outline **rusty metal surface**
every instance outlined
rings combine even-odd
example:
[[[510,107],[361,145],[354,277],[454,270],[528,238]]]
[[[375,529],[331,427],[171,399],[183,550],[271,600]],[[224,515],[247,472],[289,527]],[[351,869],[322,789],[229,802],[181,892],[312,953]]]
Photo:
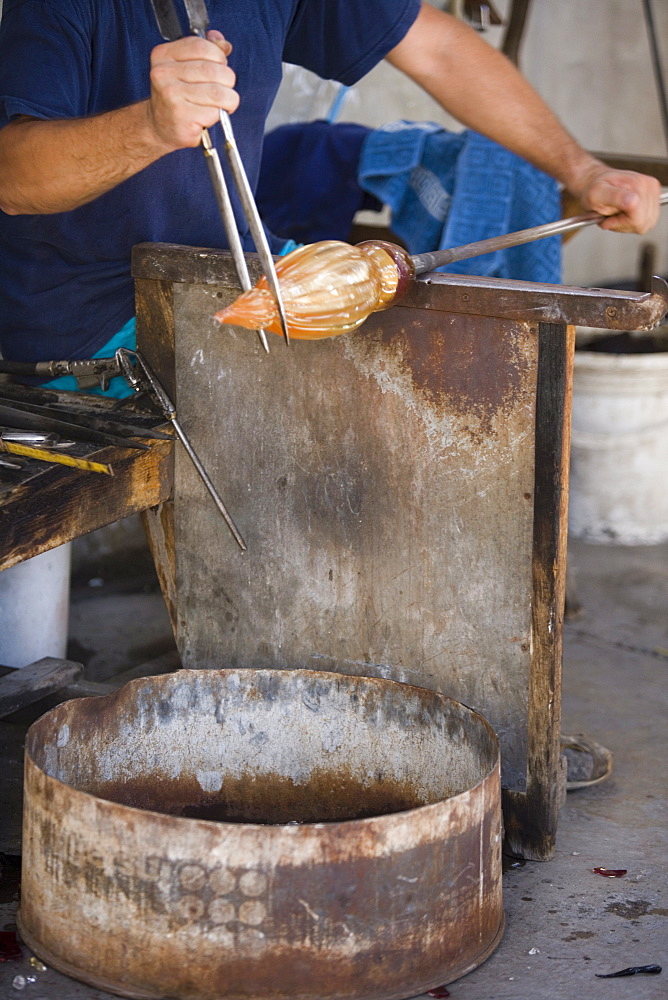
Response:
[[[409,301],[404,299],[404,304],[429,309],[444,309],[469,314],[493,315],[502,318],[531,320],[551,324],[579,325],[595,328],[630,331],[650,330],[659,324],[668,311],[668,284],[661,277],[653,277],[651,292],[637,292],[571,286],[523,283],[510,280],[431,274],[416,282]]]
[[[21,929],[28,943],[47,963],[97,986],[131,997],[169,997],[193,1000],[322,1000],[399,1000],[455,978],[479,964],[497,944],[502,930],[499,748],[489,724],[468,709],[433,692],[388,681],[308,671],[205,670],[133,681],[115,695],[60,704],[31,727],[27,741]],[[187,816],[226,816],[235,822],[194,819]]]
[[[176,636],[184,667],[206,667],[222,661],[233,666],[304,667],[389,677],[441,691],[474,708],[489,720],[501,738],[503,786],[525,789],[531,622],[531,564],[537,327],[516,322],[399,308],[373,317],[360,331],[345,337],[286,346],[276,337],[270,358],[259,352],[252,333],[216,328],[210,319],[231,287],[175,285],[176,389],[181,420],[249,545],[246,554],[232,552],[218,514],[178,449],[175,458],[175,539],[178,606]]]
[[[198,485],[177,455],[173,605],[176,637],[184,665],[198,667],[224,661],[236,666],[300,666],[387,677],[439,690],[477,709],[490,721],[501,740],[505,819],[517,851],[530,858],[547,859],[553,850],[558,817],[561,624],[566,547],[556,543],[566,527],[568,433],[574,323],[650,327],[667,306],[665,284],[646,294],[433,275],[418,282],[403,305],[372,317],[356,334],[315,345],[295,344],[288,353],[276,337],[270,360],[256,350],[251,333],[216,329],[210,317],[237,293],[228,257],[219,252],[160,245],[136,247],[134,265],[146,320],[137,330],[154,362],[174,357],[172,381],[182,419],[253,544],[240,561],[222,543]]]
[[[668,311],[668,286],[662,278],[654,277],[651,292],[639,292],[526,282],[512,280],[431,273],[418,278],[407,297],[394,308],[422,308],[532,322],[559,323],[615,330],[648,330],[659,324]],[[229,270],[231,260],[228,252],[204,248],[199,249],[169,244],[141,244],[133,249],[133,274],[140,279],[146,278],[178,283],[216,285]],[[253,282],[261,276],[261,270],[255,257],[248,257],[249,271]]]

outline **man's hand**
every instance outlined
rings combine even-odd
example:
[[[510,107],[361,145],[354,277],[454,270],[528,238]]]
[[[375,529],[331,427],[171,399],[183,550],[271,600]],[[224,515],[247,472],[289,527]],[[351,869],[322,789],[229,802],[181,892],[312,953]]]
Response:
[[[151,53],[151,97],[132,105],[87,118],[46,121],[25,118],[10,122],[0,130],[0,209],[8,214],[47,214],[68,211],[90,202],[170,152],[180,148],[198,146],[203,129],[218,121],[220,108],[233,113],[240,100],[234,88],[236,75],[226,63],[231,47],[220,32],[210,31],[206,39],[192,36],[158,46]]]
[[[650,230],[658,221],[660,209],[659,198],[661,187],[659,181],[652,177],[634,172],[613,169],[596,160],[598,166],[591,170],[579,190],[571,190],[585,207],[611,218],[600,224],[600,228],[612,231],[643,234]]]
[[[219,109],[234,112],[239,105],[239,97],[234,88],[236,81],[235,73],[226,63],[232,47],[219,31],[208,31],[207,39],[191,36],[157,46],[151,53],[151,96],[148,106],[149,121],[158,139],[171,149],[196,146],[200,142],[202,130],[215,124],[219,117]]]

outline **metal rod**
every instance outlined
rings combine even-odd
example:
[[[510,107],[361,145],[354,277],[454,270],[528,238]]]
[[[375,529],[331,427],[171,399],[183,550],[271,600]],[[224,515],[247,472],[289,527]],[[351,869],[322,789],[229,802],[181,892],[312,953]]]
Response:
[[[52,431],[72,439],[123,448],[146,450],[150,450],[148,445],[124,437],[119,434],[112,434],[63,419],[59,419],[43,413],[25,409],[21,404],[13,405],[15,401],[0,399],[0,422],[4,425],[39,431]]]
[[[290,342],[286,316],[283,301],[273,260],[264,229],[262,225],[250,185],[237,147],[228,113],[220,109],[220,120],[225,141],[226,156],[237,187],[238,194],[271,292],[275,299],[285,341]]]
[[[283,301],[271,253],[254,198],[237,146],[229,114],[220,108],[219,116],[225,142],[225,152],[236,187],[240,202],[271,292],[275,299],[285,341],[289,344],[289,336]],[[205,3],[200,0],[184,0],[191,31],[198,36],[205,38],[209,22]],[[224,187],[224,180],[221,170],[220,177]]]
[[[542,225],[457,247],[429,252],[411,256],[418,275],[458,261],[517,246],[549,237],[575,231],[590,225],[601,222],[607,217],[594,212]],[[660,196],[660,205],[668,204],[668,191],[663,191]]]
[[[651,0],[643,0],[643,5],[650,46],[651,54],[659,101],[666,145],[668,150],[668,99],[667,95],[658,43],[658,39]]]
[[[126,356],[133,353],[138,365],[144,374],[165,416],[172,424],[175,431],[223,518],[234,538],[242,551],[247,551],[246,543],[238,530],[227,509],[180,424],[178,420],[175,406],[150,366],[139,351],[132,352],[126,351]]]
[[[46,448],[59,448],[70,447],[74,445],[75,441],[62,441],[57,434],[13,429],[0,427],[0,440],[32,446],[38,446]]]
[[[183,445],[218,509],[241,550],[246,552],[247,546],[225,506],[197,455],[185,434],[176,416],[170,418],[175,431]]]
[[[113,436],[113,440],[105,442],[111,444],[126,440],[126,447],[136,447],[148,450],[149,446],[128,439],[140,436],[150,440],[167,436],[163,432],[151,430],[144,427],[138,427],[114,417],[109,418],[107,414],[101,417],[90,411],[85,412],[31,402],[12,393],[7,393],[5,387],[0,386],[0,402],[17,410],[63,421],[72,426],[101,431]]]
[[[214,192],[221,216],[240,285],[243,292],[249,291],[252,285],[229,195],[218,153],[212,142],[208,129],[203,129],[201,142]],[[265,331],[259,327],[258,334],[265,351],[270,353]]]
[[[255,201],[236,143],[229,115],[221,108],[220,120],[225,140],[225,150],[244,214],[252,236],[270,289],[275,299],[285,340],[289,344],[289,336],[284,307],[273,260]],[[220,209],[240,283],[244,292],[250,290],[250,281],[227,188],[219,159],[208,130],[204,129],[202,135],[202,147],[204,151],[217,202]],[[151,0],[158,27],[163,37],[171,41],[183,36],[173,0]],[[206,39],[209,19],[205,0],[184,0],[191,33]],[[258,332],[267,354],[269,349],[264,330]]]

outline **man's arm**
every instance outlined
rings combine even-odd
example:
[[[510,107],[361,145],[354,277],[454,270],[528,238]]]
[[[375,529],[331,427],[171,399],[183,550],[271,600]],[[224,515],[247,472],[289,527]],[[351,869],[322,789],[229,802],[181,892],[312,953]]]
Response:
[[[656,179],[635,172],[614,170],[584,150],[564,128],[553,113],[511,62],[462,22],[423,2],[420,14],[402,41],[387,56],[387,60],[418,83],[461,123],[500,143],[558,180],[586,207],[602,214],[619,216],[602,224],[602,228],[623,232],[644,233],[658,221],[660,185]]]
[[[0,209],[9,214],[49,214],[71,210],[95,199],[169,152],[198,144],[203,128],[212,126],[218,119],[220,107],[232,113],[238,105],[234,73],[226,63],[231,47],[219,32],[211,31],[207,40],[192,36],[158,46],[151,53],[151,97],[131,106],[88,118],[48,121],[26,118],[11,122],[0,130]]]

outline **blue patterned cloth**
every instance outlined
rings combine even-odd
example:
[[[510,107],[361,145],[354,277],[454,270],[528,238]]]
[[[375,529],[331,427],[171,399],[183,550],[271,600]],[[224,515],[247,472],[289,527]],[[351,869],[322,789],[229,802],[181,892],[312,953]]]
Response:
[[[391,229],[406,245],[411,254],[462,245],[553,221],[561,217],[560,189],[555,181],[520,157],[473,131],[450,132],[433,123],[420,123],[400,121],[371,132],[363,144],[358,171],[359,185],[391,208]],[[553,283],[561,283],[561,237],[551,237],[543,240],[454,263],[438,269],[445,272]]]

